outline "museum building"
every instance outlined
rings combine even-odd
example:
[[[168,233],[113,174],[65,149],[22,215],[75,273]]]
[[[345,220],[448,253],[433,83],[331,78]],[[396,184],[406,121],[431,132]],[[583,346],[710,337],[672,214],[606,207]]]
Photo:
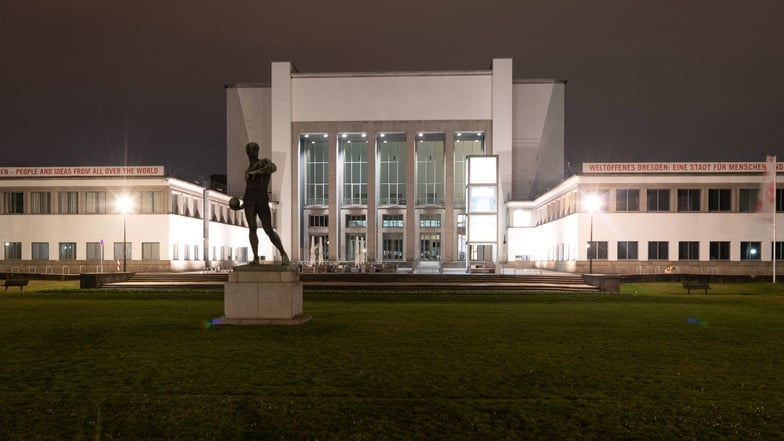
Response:
[[[784,258],[784,246],[774,232],[784,206],[784,189],[777,189],[783,164],[764,162],[585,163],[582,168],[564,175],[564,81],[514,79],[511,59],[495,59],[487,69],[464,71],[354,73],[300,73],[288,62],[271,63],[271,83],[227,85],[227,185],[226,192],[167,176],[163,167],[0,167],[0,239],[3,243],[0,272],[52,272],[135,271],[181,271],[225,268],[248,261],[248,226],[243,213],[228,209],[229,198],[243,196],[248,159],[244,145],[256,141],[277,166],[270,188],[273,223],[292,260],[308,265],[318,261],[345,268],[361,261],[373,268],[383,264],[412,271],[462,271],[489,266],[508,273],[539,268],[578,273],[651,274],[674,272],[693,274],[771,274],[774,262]],[[261,231],[259,254],[268,262],[281,257]],[[760,194],[776,194],[770,210],[758,211]],[[123,209],[119,202],[127,199],[133,203]]]

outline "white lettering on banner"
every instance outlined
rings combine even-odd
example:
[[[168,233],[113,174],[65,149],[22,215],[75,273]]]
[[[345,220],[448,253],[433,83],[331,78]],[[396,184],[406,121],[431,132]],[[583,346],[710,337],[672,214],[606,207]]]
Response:
[[[651,173],[763,173],[767,170],[767,164],[763,162],[648,162],[638,163],[583,163],[582,172],[585,174],[608,173],[646,174]],[[776,172],[784,172],[784,163],[778,162],[776,166]]]
[[[165,171],[163,166],[103,167],[0,167],[0,176],[5,177],[67,177],[71,176],[88,177],[133,177],[156,176],[165,176]]]

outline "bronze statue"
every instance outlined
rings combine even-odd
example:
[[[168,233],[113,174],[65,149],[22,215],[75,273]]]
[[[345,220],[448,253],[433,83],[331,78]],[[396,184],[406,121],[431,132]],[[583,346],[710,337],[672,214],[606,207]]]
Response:
[[[246,144],[246,150],[249,160],[249,166],[245,173],[246,187],[242,205],[233,197],[229,204],[231,209],[238,210],[244,208],[245,215],[249,226],[249,237],[253,255],[252,264],[259,264],[258,247],[259,240],[257,234],[257,215],[261,220],[262,227],[272,243],[280,252],[283,264],[289,264],[289,258],[278,235],[272,227],[272,215],[269,206],[268,188],[271,176],[277,169],[276,165],[268,158],[259,159],[259,145],[254,142]]]

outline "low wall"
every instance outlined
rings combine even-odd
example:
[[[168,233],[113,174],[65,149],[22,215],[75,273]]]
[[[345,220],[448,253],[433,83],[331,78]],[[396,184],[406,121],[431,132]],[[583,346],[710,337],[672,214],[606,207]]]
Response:
[[[80,289],[89,289],[100,288],[104,283],[123,282],[129,280],[135,273],[129,272],[117,272],[113,273],[80,273]]]

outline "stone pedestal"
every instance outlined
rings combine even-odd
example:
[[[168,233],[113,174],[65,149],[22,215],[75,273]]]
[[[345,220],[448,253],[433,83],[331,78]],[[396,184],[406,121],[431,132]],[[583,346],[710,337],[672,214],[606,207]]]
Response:
[[[298,325],[310,320],[311,316],[303,314],[303,307],[302,284],[299,280],[298,272],[289,270],[286,266],[260,265],[248,265],[244,267],[239,267],[229,274],[229,281],[225,284],[224,295],[224,316],[217,324],[240,325]]]

